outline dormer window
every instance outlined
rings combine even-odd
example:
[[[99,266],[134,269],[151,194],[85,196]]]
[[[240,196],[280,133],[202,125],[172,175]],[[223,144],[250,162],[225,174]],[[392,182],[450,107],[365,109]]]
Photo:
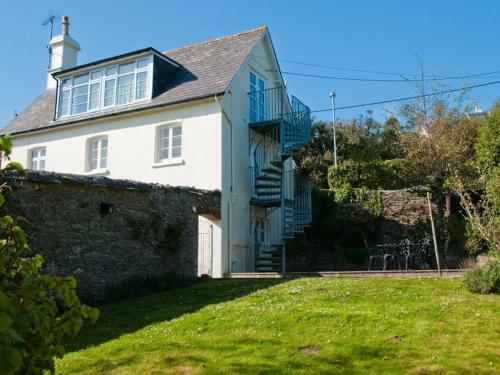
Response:
[[[151,92],[149,83],[153,64],[153,56],[145,57],[115,65],[105,66],[99,69],[89,71],[60,79],[58,117],[69,116],[128,104],[146,100],[151,98]]]

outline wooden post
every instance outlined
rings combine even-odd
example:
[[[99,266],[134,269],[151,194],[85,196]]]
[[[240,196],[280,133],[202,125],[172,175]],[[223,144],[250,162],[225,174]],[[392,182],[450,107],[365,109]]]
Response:
[[[427,196],[429,211],[430,221],[431,219],[431,224],[433,239],[435,253],[438,271],[440,277],[442,277],[442,273],[440,263],[440,257],[439,257],[437,241],[435,227],[433,217],[431,202],[430,192],[427,192]]]

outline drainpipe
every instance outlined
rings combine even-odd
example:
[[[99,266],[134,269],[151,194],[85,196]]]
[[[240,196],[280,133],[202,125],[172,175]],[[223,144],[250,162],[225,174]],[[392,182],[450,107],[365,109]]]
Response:
[[[227,266],[229,275],[231,272],[232,265],[231,262],[231,227],[232,215],[233,197],[234,175],[233,150],[233,124],[230,118],[220,103],[217,95],[214,96],[216,102],[220,109],[224,117],[230,125],[230,175],[230,192],[228,208],[228,232],[227,241],[228,256],[227,258],[228,262]],[[231,92],[228,93],[232,94]],[[231,98],[232,101],[232,95]]]

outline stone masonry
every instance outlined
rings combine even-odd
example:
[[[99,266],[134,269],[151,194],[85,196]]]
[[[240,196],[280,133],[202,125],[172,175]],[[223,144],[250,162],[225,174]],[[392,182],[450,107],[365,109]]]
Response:
[[[12,174],[7,180],[14,190],[1,210],[13,216],[22,216],[30,222],[23,225],[29,237],[29,243],[34,252],[41,253],[45,259],[44,270],[55,274],[72,275],[77,279],[80,296],[102,300],[111,288],[135,279],[171,277],[193,278],[197,277],[198,225],[198,215],[203,214],[216,218],[220,217],[220,191],[206,191],[185,187],[174,187],[123,180],[114,180],[104,177],[92,177],[44,172],[28,171],[26,179]]]
[[[420,222],[426,222],[429,217],[428,204],[424,189],[403,189],[401,190],[388,190],[380,191],[383,211],[381,221],[379,225],[378,232],[384,235],[388,235],[396,239],[399,239],[405,236],[405,232],[413,227]],[[434,214],[438,211],[435,204],[431,204]]]

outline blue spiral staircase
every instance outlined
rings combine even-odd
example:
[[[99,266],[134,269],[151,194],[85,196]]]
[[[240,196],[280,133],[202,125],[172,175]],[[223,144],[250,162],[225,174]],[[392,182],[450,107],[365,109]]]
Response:
[[[251,175],[253,187],[252,192],[251,204],[265,209],[267,215],[279,209],[281,238],[270,246],[256,245],[255,254],[256,263],[255,268],[257,272],[284,271],[284,240],[294,238],[295,234],[302,232],[311,223],[311,184],[307,177],[301,175],[289,168],[285,171],[285,165],[290,166],[293,153],[309,141],[312,123],[310,109],[293,95],[289,100],[284,88],[278,87],[264,90],[250,92],[249,95],[255,95],[264,105],[265,111],[260,113],[258,119],[254,118],[249,124],[250,129],[254,130]]]

